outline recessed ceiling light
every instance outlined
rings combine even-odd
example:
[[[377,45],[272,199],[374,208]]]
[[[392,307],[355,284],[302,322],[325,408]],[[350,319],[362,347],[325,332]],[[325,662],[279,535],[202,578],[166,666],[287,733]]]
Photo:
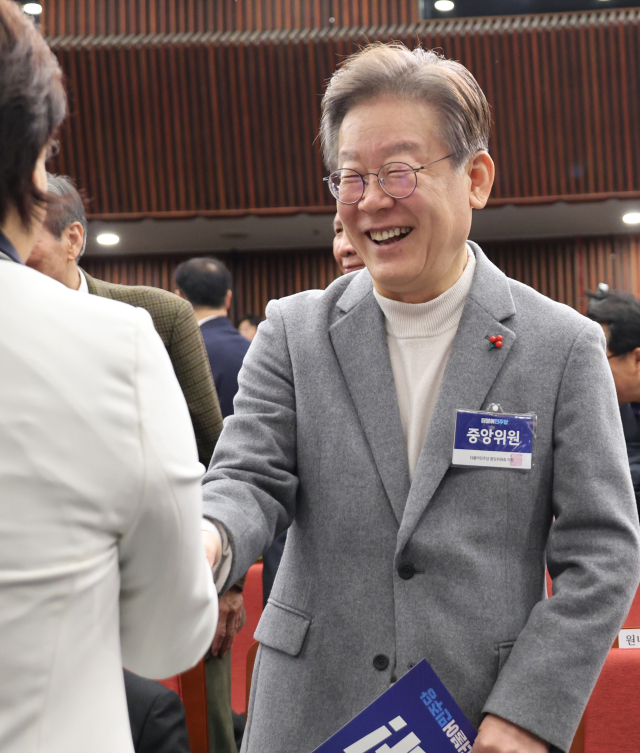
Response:
[[[24,12],[30,15],[35,15],[33,16],[41,15],[43,11],[42,5],[38,3],[26,3],[23,7]]]
[[[640,224],[640,212],[631,212],[624,215],[622,219],[627,224]]]
[[[449,0],[437,0],[434,5],[435,9],[439,11],[447,12],[453,10],[455,6],[453,1]]]
[[[97,236],[97,242],[103,245],[114,245],[118,243],[120,239],[118,235],[111,233],[103,233]]]

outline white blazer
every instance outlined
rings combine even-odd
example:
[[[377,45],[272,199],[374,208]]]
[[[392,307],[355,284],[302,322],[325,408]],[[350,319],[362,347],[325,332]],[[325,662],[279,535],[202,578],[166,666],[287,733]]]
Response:
[[[200,539],[202,473],[188,411],[166,351],[146,311],[95,296],[81,296],[47,277],[14,262],[0,260],[0,751],[4,753],[127,753],[133,751],[123,681],[122,665],[141,675],[162,679],[190,668],[203,656],[212,641],[217,620],[217,600]]]

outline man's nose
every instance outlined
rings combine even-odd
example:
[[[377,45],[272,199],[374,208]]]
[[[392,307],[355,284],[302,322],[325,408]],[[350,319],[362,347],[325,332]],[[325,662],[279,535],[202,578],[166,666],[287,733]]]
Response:
[[[370,213],[392,207],[395,200],[384,191],[375,176],[370,176],[365,185],[364,195],[358,204],[358,209]]]

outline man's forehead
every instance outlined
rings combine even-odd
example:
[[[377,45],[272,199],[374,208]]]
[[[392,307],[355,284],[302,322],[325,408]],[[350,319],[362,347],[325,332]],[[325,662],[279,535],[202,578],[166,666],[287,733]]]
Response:
[[[385,159],[399,155],[407,155],[415,157],[421,156],[425,150],[425,144],[414,140],[404,140],[387,143],[383,141],[379,144],[374,145],[372,149],[378,157]],[[339,150],[339,159],[341,163],[347,161],[358,161],[363,158],[364,154],[360,152],[356,146],[349,145]]]

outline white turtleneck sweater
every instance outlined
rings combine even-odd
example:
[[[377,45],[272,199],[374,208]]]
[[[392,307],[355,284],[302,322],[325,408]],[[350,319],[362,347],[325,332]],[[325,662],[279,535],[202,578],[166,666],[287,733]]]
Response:
[[[467,245],[468,259],[462,275],[452,287],[433,300],[418,304],[403,303],[383,297],[374,288],[374,295],[385,316],[387,339],[399,406],[401,420],[408,456],[410,476],[412,480],[427,433],[441,383],[464,306],[472,281],[476,264],[475,256]]]

